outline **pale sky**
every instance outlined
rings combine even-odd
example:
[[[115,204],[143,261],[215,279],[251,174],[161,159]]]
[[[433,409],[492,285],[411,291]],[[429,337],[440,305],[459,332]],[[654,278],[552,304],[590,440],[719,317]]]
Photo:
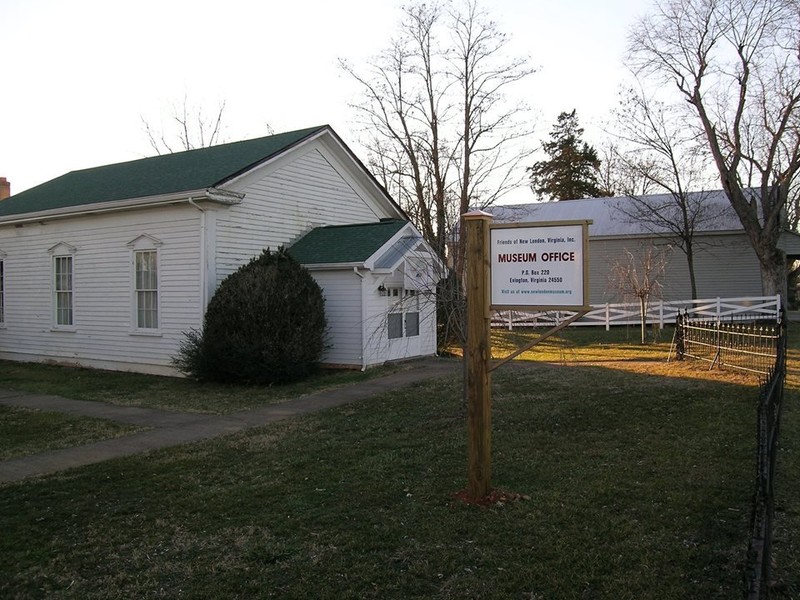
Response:
[[[141,116],[157,126],[187,94],[190,104],[212,111],[225,100],[225,142],[267,135],[267,124],[278,132],[329,123],[362,160],[367,158],[358,144],[355,115],[347,103],[358,100],[359,86],[337,67],[337,58],[345,58],[357,65],[382,51],[401,17],[399,0],[261,0],[141,0],[129,3],[100,0],[0,0],[0,175],[10,180],[12,195],[72,170],[141,158],[154,154],[144,132]],[[536,142],[546,137],[559,112],[576,108],[588,143],[599,144],[602,134],[598,127],[616,104],[619,87],[626,75],[623,58],[627,34],[634,20],[649,8],[647,0],[485,0],[482,4],[512,40],[512,51],[527,56],[539,70],[516,91],[538,114]],[[513,202],[534,201],[528,189],[512,195]]]

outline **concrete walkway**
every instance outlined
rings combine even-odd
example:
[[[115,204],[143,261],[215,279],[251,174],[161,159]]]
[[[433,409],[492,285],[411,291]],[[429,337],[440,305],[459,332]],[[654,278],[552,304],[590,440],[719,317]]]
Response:
[[[148,427],[152,429],[117,438],[105,440],[81,446],[43,452],[39,454],[0,461],[0,483],[14,482],[25,478],[45,475],[72,468],[167,447],[203,440],[346,404],[374,396],[421,381],[458,373],[461,365],[459,361],[435,359],[414,362],[406,369],[381,377],[303,396],[281,403],[225,415],[209,415],[171,412],[154,409],[118,406],[99,402],[72,400],[59,397],[4,390],[0,390],[0,405],[91,417]]]

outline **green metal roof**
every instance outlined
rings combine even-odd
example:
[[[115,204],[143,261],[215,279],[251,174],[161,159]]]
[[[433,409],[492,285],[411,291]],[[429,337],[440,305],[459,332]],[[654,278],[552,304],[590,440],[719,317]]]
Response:
[[[92,168],[74,171],[12,196],[0,203],[0,217],[107,202],[161,195],[215,187],[284,151],[327,126],[319,126],[310,128],[259,138]]]
[[[330,226],[315,228],[293,244],[288,250],[289,254],[302,264],[332,264],[364,262],[406,225],[407,221],[391,219],[386,219],[379,222],[339,226]]]

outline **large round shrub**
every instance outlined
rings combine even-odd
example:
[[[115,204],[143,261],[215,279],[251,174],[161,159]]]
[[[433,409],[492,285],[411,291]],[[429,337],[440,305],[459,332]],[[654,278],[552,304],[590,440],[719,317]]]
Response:
[[[218,288],[207,309],[202,332],[189,332],[175,361],[176,366],[187,374],[203,379],[257,383],[280,383],[300,379],[311,373],[317,366],[324,348],[325,314],[321,289],[308,272],[282,248],[275,252],[265,251],[225,279]]]

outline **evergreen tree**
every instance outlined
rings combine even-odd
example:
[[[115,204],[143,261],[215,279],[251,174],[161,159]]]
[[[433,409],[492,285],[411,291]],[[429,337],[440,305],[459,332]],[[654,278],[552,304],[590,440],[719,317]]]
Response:
[[[600,197],[602,193],[598,184],[598,174],[600,163],[596,150],[581,139],[584,130],[579,125],[575,109],[569,113],[563,112],[559,115],[557,121],[550,134],[550,141],[543,143],[543,149],[550,156],[549,160],[540,161],[529,167],[531,186],[535,193],[544,198],[557,201],[590,197]]]

